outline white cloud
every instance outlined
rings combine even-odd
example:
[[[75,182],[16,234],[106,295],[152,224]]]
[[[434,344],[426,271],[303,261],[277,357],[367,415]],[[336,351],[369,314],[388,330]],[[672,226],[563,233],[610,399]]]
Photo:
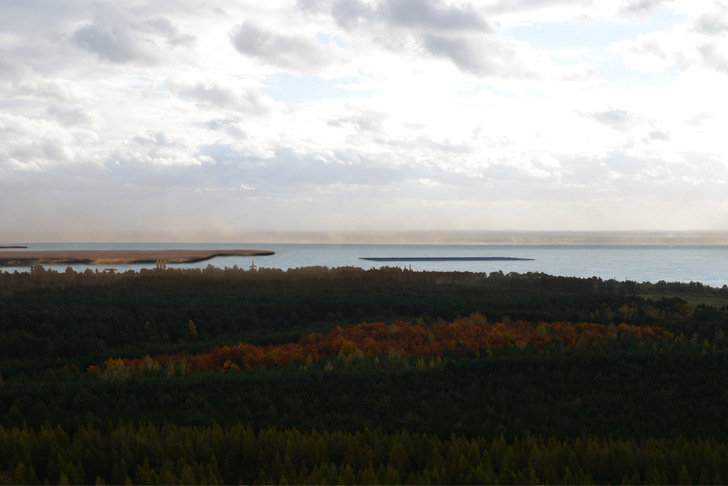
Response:
[[[722,54],[728,46],[728,23],[724,20],[728,14],[728,6],[718,3],[706,9],[699,8],[699,4],[694,5],[688,10],[690,21],[672,26],[671,30],[655,31],[641,34],[634,39],[614,43],[613,51],[624,57],[626,65],[633,69],[649,70],[655,72],[673,68],[683,72],[689,69],[708,69],[728,74],[728,58]]]
[[[189,139],[180,135],[167,133],[163,131],[146,131],[139,134],[125,144],[122,148],[115,152],[114,156],[115,162],[119,162],[135,164],[147,164],[165,166],[177,166],[200,165],[204,163],[214,163],[213,159],[199,153],[199,148]]]
[[[31,96],[43,99],[52,99],[57,101],[86,104],[93,102],[93,97],[87,90],[77,83],[66,79],[47,79],[37,76],[32,79],[26,79],[16,84],[16,93],[21,96]]]
[[[51,121],[43,119],[36,119],[18,115],[0,113],[0,160],[4,160],[6,164],[25,170],[39,170],[76,161],[79,156],[89,159],[93,157],[90,151],[98,140],[93,132],[83,129],[71,129]]]
[[[624,41],[615,43],[613,47],[614,52],[622,56],[626,66],[632,69],[654,72],[664,71],[669,68],[686,69],[698,62],[700,57],[699,52],[693,42],[685,44],[685,39],[667,32],[653,32],[646,34],[641,34],[634,40]]]

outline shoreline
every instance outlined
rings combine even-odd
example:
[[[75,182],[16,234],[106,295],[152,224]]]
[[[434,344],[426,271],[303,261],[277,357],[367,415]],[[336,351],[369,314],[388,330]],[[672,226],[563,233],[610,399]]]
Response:
[[[106,265],[120,265],[154,263],[161,261],[168,264],[193,263],[204,261],[217,257],[248,257],[272,255],[276,252],[265,250],[51,250],[47,251],[42,250],[38,251],[0,251],[0,266],[30,266],[38,264],[54,265],[65,264],[80,264],[101,266]]]

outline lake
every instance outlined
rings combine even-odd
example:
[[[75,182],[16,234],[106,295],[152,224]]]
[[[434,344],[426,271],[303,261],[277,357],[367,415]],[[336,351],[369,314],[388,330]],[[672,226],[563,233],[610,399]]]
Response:
[[[420,245],[398,244],[292,244],[238,243],[234,244],[174,243],[29,243],[28,250],[153,250],[180,249],[242,249],[273,250],[275,255],[251,258],[222,257],[198,263],[167,266],[171,268],[204,268],[208,266],[249,268],[253,262],[259,267],[284,269],[314,266],[338,267],[353,266],[365,269],[396,266],[419,271],[515,272],[519,273],[540,272],[558,276],[597,277],[608,279],[657,282],[661,281],[696,282],[715,287],[728,286],[728,246],[664,245]],[[468,257],[510,257],[530,260],[482,261],[437,261],[377,262],[360,259],[363,257],[430,257],[445,258]],[[77,272],[89,268],[103,270],[103,268],[78,265],[46,266],[60,272],[69,266]],[[155,264],[141,264],[114,267],[119,271],[153,268]],[[1,267],[1,271],[29,271],[28,267]]]

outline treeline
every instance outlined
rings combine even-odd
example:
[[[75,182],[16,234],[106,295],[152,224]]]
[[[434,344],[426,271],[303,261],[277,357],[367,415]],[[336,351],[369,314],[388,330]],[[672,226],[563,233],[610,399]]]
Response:
[[[269,428],[256,431],[249,426],[180,427],[169,423],[161,426],[124,424],[104,429],[84,427],[70,435],[59,427],[33,430],[26,427],[9,429],[0,427],[0,468],[6,470],[13,484],[448,484],[724,484],[723,478],[728,477],[728,444],[711,440],[677,438],[663,439],[620,440],[585,436],[565,441],[532,436],[508,441],[501,434],[491,439],[454,436],[444,438],[404,431],[389,434],[375,429],[352,432],[324,432]]]
[[[349,281],[366,280],[370,282],[393,281],[455,283],[460,284],[478,282],[489,286],[533,289],[538,288],[570,292],[615,295],[658,294],[676,294],[684,293],[728,296],[728,284],[718,288],[705,285],[699,282],[652,282],[620,281],[613,279],[570,277],[554,276],[538,272],[520,273],[496,271],[492,273],[459,271],[442,272],[438,271],[413,271],[398,267],[384,267],[365,270],[358,267],[338,267],[332,268],[321,266],[294,268],[286,270],[260,267],[247,270],[236,266],[221,268],[209,265],[205,268],[162,268],[119,271],[112,270],[87,269],[79,273],[69,266],[62,272],[45,268],[41,265],[33,265],[29,272],[9,272],[0,270],[0,294],[40,287],[61,287],[85,285],[109,285],[136,280],[157,279],[176,280],[194,277],[206,280],[223,280],[229,282],[238,282],[252,279],[258,281],[326,280]]]

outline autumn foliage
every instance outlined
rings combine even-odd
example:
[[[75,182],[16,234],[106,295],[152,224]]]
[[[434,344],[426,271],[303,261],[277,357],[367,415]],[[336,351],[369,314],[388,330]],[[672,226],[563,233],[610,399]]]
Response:
[[[169,372],[235,372],[263,366],[269,367],[283,366],[297,359],[304,365],[312,365],[322,358],[337,357],[348,359],[376,356],[421,356],[425,358],[441,357],[448,352],[463,355],[470,353],[476,356],[496,348],[534,346],[538,348],[554,345],[564,348],[582,347],[589,348],[598,340],[623,336],[658,339],[671,336],[656,326],[634,326],[623,324],[612,326],[590,323],[540,322],[536,324],[524,321],[503,322],[490,324],[478,312],[466,317],[445,324],[417,325],[399,321],[389,324],[380,322],[351,325],[344,329],[337,327],[325,334],[315,333],[306,334],[297,342],[264,346],[242,343],[214,348],[200,354],[191,355],[184,353],[134,359],[108,359],[102,368],[108,375],[123,378],[131,371],[155,371],[163,367]],[[100,372],[92,366],[91,372]]]

